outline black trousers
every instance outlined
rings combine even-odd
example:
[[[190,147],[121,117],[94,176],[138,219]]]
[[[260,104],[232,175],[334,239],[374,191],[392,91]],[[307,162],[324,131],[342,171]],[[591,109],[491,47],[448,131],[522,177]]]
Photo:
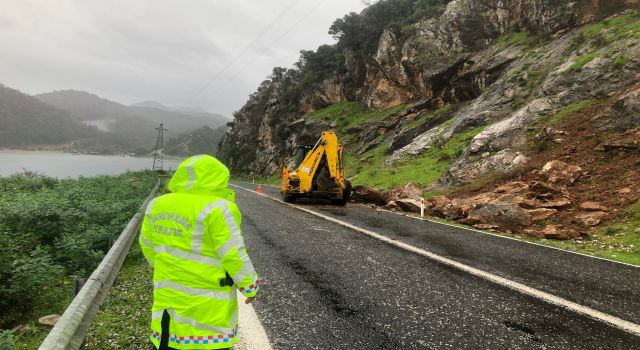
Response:
[[[170,316],[166,310],[164,310],[163,315],[161,321],[161,334],[160,345],[159,350],[178,350],[170,347],[168,347],[169,335]],[[223,348],[219,350],[230,349],[232,348],[230,348]],[[152,348],[155,350],[155,346]]]

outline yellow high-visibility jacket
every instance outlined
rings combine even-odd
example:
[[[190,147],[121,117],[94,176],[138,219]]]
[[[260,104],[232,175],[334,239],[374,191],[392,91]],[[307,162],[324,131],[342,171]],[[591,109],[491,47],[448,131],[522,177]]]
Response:
[[[168,186],[171,193],[155,198],[147,207],[139,241],[145,256],[153,268],[153,279],[154,285],[151,330],[151,340],[158,348],[161,334],[161,318],[165,310],[170,315],[169,346],[178,349],[214,349],[231,347],[236,341],[238,321],[237,288],[247,297],[254,297],[258,289],[258,276],[246,251],[240,229],[241,214],[234,201],[234,192],[228,189],[229,169],[212,156],[193,156],[179,165]],[[224,280],[227,273],[232,278],[236,285],[221,287],[220,280]]]

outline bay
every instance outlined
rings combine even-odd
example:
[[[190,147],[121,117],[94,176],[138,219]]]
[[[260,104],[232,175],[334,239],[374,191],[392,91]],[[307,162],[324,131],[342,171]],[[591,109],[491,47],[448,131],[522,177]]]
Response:
[[[118,175],[130,171],[151,169],[153,165],[153,158],[137,157],[129,157],[106,155],[93,155],[40,151],[28,151],[0,150],[0,176],[5,176],[32,171],[55,178],[66,178],[89,177],[103,175]],[[182,160],[177,159],[165,159],[163,169],[168,170],[174,170]]]

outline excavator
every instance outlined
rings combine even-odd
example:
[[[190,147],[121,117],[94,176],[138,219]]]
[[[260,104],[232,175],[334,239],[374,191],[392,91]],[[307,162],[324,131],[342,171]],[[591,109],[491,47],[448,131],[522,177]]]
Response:
[[[344,169],[343,146],[338,143],[338,139],[335,133],[331,131],[325,131],[314,146],[301,145],[297,147],[295,165],[282,167],[282,176],[281,191],[283,201],[291,203],[300,198],[309,198],[328,199],[334,204],[344,206],[348,201],[352,190],[351,183],[345,179]]]

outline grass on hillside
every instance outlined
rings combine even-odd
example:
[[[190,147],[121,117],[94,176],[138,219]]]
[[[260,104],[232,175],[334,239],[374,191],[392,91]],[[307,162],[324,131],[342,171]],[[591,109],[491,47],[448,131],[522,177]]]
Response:
[[[331,123],[335,123],[335,128],[339,135],[344,134],[343,139],[348,133],[348,128],[361,124],[366,121],[371,121],[382,120],[392,115],[401,111],[406,107],[403,103],[384,110],[369,112],[363,110],[359,103],[353,102],[341,102],[314,112],[304,117],[307,120],[319,120]]]
[[[529,47],[534,45],[538,43],[539,39],[531,35],[527,32],[516,32],[514,33],[510,33],[502,36],[497,39],[497,44],[500,49],[504,49],[508,47],[515,46],[525,46]]]
[[[449,113],[452,108],[452,104],[448,104],[444,106],[417,119],[409,124],[406,128],[408,130],[414,129],[430,121],[440,117],[445,114]]]
[[[422,154],[414,156],[406,156],[398,162],[389,166],[384,166],[388,144],[384,144],[364,154],[358,158],[351,155],[347,155],[347,177],[352,177],[354,185],[365,185],[384,190],[410,182],[426,185],[435,181],[445,173],[452,161],[456,159],[469,143],[471,139],[482,131],[483,126],[470,131],[454,135],[450,140],[423,152]]]
[[[635,12],[631,13],[626,13],[618,15],[606,20],[593,24],[586,29],[583,34],[586,38],[591,39],[597,38],[599,36],[603,36],[605,42],[610,43],[623,39],[630,38],[640,39],[640,12]]]
[[[590,62],[599,56],[597,52],[592,52],[585,54],[577,58],[574,63],[570,66],[566,72],[574,72],[582,70],[583,67]]]
[[[595,100],[582,100],[584,101],[579,101],[569,105],[559,110],[556,114],[544,119],[544,122],[549,125],[555,125],[562,121],[566,117],[579,112],[587,108],[601,103],[601,101]]]

